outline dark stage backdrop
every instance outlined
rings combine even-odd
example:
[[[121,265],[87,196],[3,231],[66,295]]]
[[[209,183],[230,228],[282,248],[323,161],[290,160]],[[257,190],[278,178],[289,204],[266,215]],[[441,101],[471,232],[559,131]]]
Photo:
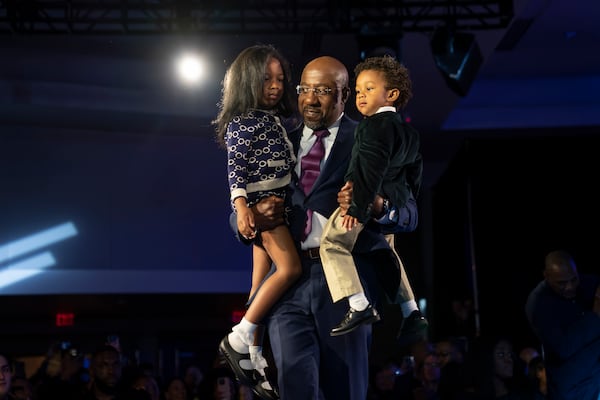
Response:
[[[40,130],[26,129],[0,134],[0,295],[106,293],[219,293],[248,292],[250,284],[251,249],[236,241],[228,225],[229,207],[224,151],[217,147],[208,129],[200,130],[198,135],[177,136],[145,134],[127,134]]]
[[[581,272],[600,272],[596,253],[598,242],[597,230],[600,223],[600,195],[596,186],[597,176],[597,151],[600,141],[595,137],[563,137],[506,138],[471,140],[467,142],[435,188],[433,212],[434,226],[434,290],[435,320],[440,336],[457,333],[471,335],[475,332],[475,309],[469,310],[466,322],[456,317],[453,306],[478,299],[479,328],[482,334],[509,333],[535,344],[524,314],[524,304],[531,289],[541,280],[545,254],[556,249],[565,249],[573,255]]]

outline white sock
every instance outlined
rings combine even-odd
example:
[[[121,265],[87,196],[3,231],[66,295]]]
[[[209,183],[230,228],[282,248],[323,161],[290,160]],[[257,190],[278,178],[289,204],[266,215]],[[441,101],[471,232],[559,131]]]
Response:
[[[417,304],[415,300],[409,300],[407,301],[400,304],[400,305],[403,317],[406,318],[414,311],[418,310]]]
[[[257,324],[255,324],[245,319],[245,316],[240,322],[232,328],[232,332],[228,336],[229,342],[232,347],[236,352],[244,354],[249,352],[249,346],[253,344],[254,338],[254,332],[257,328]]]
[[[254,368],[262,375],[264,376],[265,374],[264,370],[268,365],[267,361],[262,354],[262,346],[258,346],[251,345],[249,348],[250,358]]]
[[[349,304],[351,308],[357,311],[362,311],[366,309],[369,305],[370,304],[364,293],[357,293],[348,297]]]

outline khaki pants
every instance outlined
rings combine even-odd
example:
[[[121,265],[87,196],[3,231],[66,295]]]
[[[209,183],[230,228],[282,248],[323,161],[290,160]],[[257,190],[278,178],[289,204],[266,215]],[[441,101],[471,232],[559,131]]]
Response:
[[[325,224],[320,246],[320,255],[324,272],[332,299],[336,302],[353,294],[364,292],[352,255],[352,250],[357,239],[364,226],[359,223],[356,227],[349,231],[342,227],[341,209],[337,208]],[[385,236],[399,263],[400,284],[395,303],[400,304],[415,298],[401,259],[395,249],[393,233]]]
[[[396,257],[399,264],[400,278],[400,283],[398,292],[395,303],[397,304],[401,304],[407,301],[415,300],[414,293],[407,275],[405,271],[403,263],[395,248],[395,234],[386,234],[385,237]]]
[[[320,245],[320,255],[325,277],[334,303],[353,294],[359,293],[364,291],[351,253],[358,236],[364,226],[360,223],[350,231],[342,226],[341,208],[337,208],[330,217],[324,228]]]

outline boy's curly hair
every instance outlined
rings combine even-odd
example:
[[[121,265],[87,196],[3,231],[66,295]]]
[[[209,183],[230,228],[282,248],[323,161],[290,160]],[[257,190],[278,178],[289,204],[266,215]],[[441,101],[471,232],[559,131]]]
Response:
[[[370,57],[359,63],[354,69],[355,77],[362,71],[369,70],[379,71],[383,73],[386,84],[386,89],[398,88],[400,92],[400,95],[394,105],[397,109],[403,109],[412,97],[412,83],[410,78],[408,69],[391,55],[385,55],[384,56]]]

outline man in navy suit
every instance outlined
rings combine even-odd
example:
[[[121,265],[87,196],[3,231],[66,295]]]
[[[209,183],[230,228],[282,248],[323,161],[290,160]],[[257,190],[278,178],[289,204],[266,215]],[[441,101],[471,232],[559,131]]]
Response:
[[[349,77],[346,67],[337,59],[327,56],[314,59],[305,66],[298,89],[298,102],[304,125],[289,135],[298,156],[296,172],[300,177],[301,161],[315,141],[314,130],[329,129],[329,135],[324,138],[325,154],[319,175],[308,195],[296,184],[292,196],[293,209],[290,219],[292,232],[296,238],[301,238],[306,222],[307,209],[312,210],[311,232],[303,239],[298,239],[303,269],[302,276],[272,309],[267,321],[270,345],[278,373],[278,385],[281,398],[288,400],[301,399],[365,399],[368,385],[368,356],[371,340],[371,325],[364,325],[341,337],[331,337],[330,330],[344,317],[347,307],[343,302],[333,303],[328,290],[319,256],[319,246],[322,229],[328,218],[338,206],[338,195],[342,201],[344,197],[340,193],[350,158],[356,122],[344,115],[345,102],[350,98]],[[378,223],[374,219],[368,223],[356,242],[353,253],[367,292],[370,298],[376,299],[375,275],[385,273],[390,277],[392,290],[396,290],[399,282],[398,266]],[[258,228],[265,229],[282,216],[282,200],[270,197],[253,208]],[[378,198],[373,207],[373,215],[382,213],[383,199]]]

